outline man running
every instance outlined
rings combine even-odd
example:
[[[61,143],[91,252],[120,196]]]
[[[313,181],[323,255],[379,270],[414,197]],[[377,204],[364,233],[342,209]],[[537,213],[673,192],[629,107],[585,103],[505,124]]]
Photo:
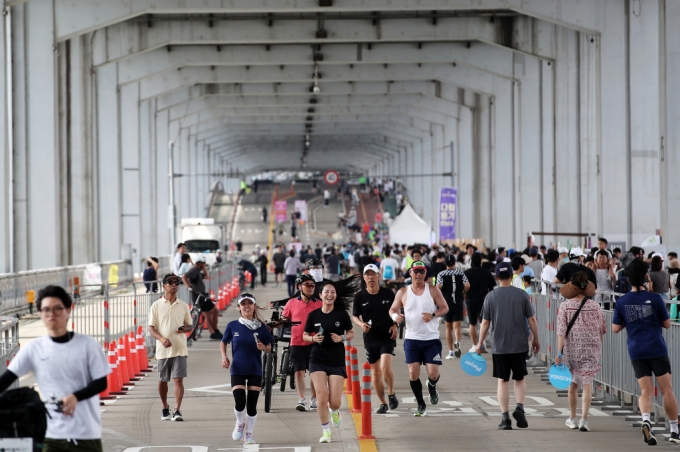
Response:
[[[436,279],[437,288],[441,290],[443,296],[447,303],[449,310],[445,316],[446,338],[449,349],[446,359],[453,359],[462,355],[460,347],[460,340],[462,336],[462,325],[464,306],[464,294],[469,290],[470,285],[466,276],[462,270],[455,268],[456,264],[456,257],[449,253],[445,258],[446,269],[438,273]],[[455,343],[453,336],[455,332]]]
[[[303,341],[304,327],[309,313],[322,307],[322,302],[315,295],[316,285],[313,277],[309,274],[303,274],[295,281],[300,294],[297,298],[291,298],[286,304],[282,316],[290,321],[302,323],[291,327],[290,356],[295,374],[296,387],[299,397],[299,401],[295,408],[299,411],[307,411],[305,395],[306,390],[305,383],[305,374],[309,367],[309,361],[313,343]],[[311,396],[309,410],[316,409],[316,394],[313,383],[311,385]]]
[[[380,406],[376,413],[383,414],[387,412],[388,408],[384,393],[384,382],[388,386],[389,409],[394,410],[399,406],[394,389],[394,375],[392,369],[392,363],[396,344],[397,328],[390,316],[390,309],[395,297],[392,291],[379,285],[380,275],[378,267],[373,264],[368,264],[363,271],[363,277],[367,287],[355,295],[353,306],[353,322],[363,330],[363,336],[367,359],[371,366],[372,380],[375,391],[380,401]]]
[[[401,289],[397,292],[394,303],[390,309],[390,315],[398,324],[406,320],[406,334],[404,342],[405,355],[409,370],[410,384],[418,405],[415,415],[419,417],[426,415],[426,406],[422,393],[422,384],[419,377],[421,364],[425,364],[428,376],[427,385],[431,405],[437,405],[439,398],[436,385],[440,378],[439,367],[442,363],[441,353],[442,349],[437,319],[447,313],[449,308],[440,290],[436,287],[425,283],[427,268],[423,262],[419,260],[413,262],[409,270],[412,281],[411,285]],[[402,306],[405,314],[401,314]]]
[[[634,259],[624,270],[632,287],[630,292],[618,299],[615,305],[612,332],[618,333],[626,328],[628,336],[627,343],[632,365],[641,390],[639,405],[642,416],[642,429],[644,441],[649,445],[657,445],[657,440],[653,433],[650,415],[653,405],[652,400],[654,389],[653,374],[663,397],[664,408],[669,421],[671,435],[668,441],[680,444],[680,437],[678,431],[678,407],[672,386],[671,365],[669,360],[667,346],[662,334],[662,328],[670,328],[671,323],[665,303],[660,295],[647,291],[644,285],[650,281],[646,263],[639,259]]]
[[[501,408],[502,420],[498,427],[502,430],[513,430],[509,414],[509,395],[508,382],[512,373],[514,384],[514,394],[518,405],[513,413],[518,428],[527,428],[528,424],[524,411],[524,402],[526,390],[526,382],[524,378],[527,374],[526,357],[528,350],[527,334],[525,323],[527,319],[533,335],[532,349],[535,355],[540,349],[538,338],[537,322],[533,312],[528,294],[523,290],[512,286],[513,266],[507,262],[501,262],[496,267],[495,272],[499,282],[499,287],[488,294],[485,299],[482,315],[482,322],[479,341],[476,347],[476,352],[481,353],[484,340],[490,328],[493,336],[493,377],[498,379],[497,397]]]
[[[482,254],[476,251],[471,258],[471,268],[464,272],[470,284],[470,288],[466,294],[466,301],[469,325],[469,331],[470,337],[473,347],[470,351],[474,351],[474,347],[477,343],[478,335],[478,322],[481,316],[484,300],[487,294],[495,288],[496,282],[491,272],[482,267]],[[487,350],[483,349],[484,353]]]

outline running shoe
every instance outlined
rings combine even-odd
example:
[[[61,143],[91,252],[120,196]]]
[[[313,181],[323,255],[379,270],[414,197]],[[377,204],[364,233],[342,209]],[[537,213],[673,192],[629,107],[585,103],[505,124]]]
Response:
[[[454,354],[453,350],[449,350],[448,354],[445,359],[454,359]]]
[[[296,410],[301,411],[307,411],[306,404],[306,402],[304,398],[301,398],[296,406]]]
[[[173,414],[172,421],[183,421],[183,418],[181,412],[180,413],[179,409],[176,409]]]
[[[331,421],[333,425],[337,428],[339,428],[342,420],[340,411],[338,410],[333,410],[329,408],[329,409],[331,416]]]
[[[390,410],[394,410],[398,407],[399,403],[395,393],[390,395],[388,393],[388,398],[389,408]]]
[[[257,444],[252,435],[252,433],[246,433],[244,444]]]
[[[587,432],[590,431],[588,424],[588,421],[585,419],[581,419],[579,423],[579,430],[583,432]]]
[[[414,416],[419,417],[425,416],[426,414],[426,406],[423,402],[422,406],[421,404],[418,404],[418,407],[415,413],[414,412]]]
[[[330,443],[331,441],[331,431],[329,428],[328,430],[324,430],[323,433],[322,437],[319,439],[319,443]]]
[[[651,422],[646,420],[642,422],[642,427],[641,427],[645,443],[652,446],[657,444],[657,441],[653,433],[653,428]]]
[[[376,410],[376,414],[383,414],[387,413],[388,409],[388,405],[386,404],[381,404],[377,411]]]
[[[668,437],[668,441],[672,443],[679,444],[680,444],[680,436],[679,434],[675,432],[671,432],[670,436]]]
[[[210,334],[209,339],[211,341],[221,340],[223,336],[218,332],[217,331],[214,333]]]
[[[171,420],[172,418],[169,408],[163,408],[162,411],[162,415],[161,420]]]
[[[459,342],[455,342],[454,345],[454,353],[456,358],[460,358],[462,354]]]
[[[518,407],[514,410],[512,417],[516,420],[517,426],[519,428],[527,428],[528,426],[528,422],[527,422],[524,410]]]
[[[438,403],[439,399],[439,395],[437,390],[436,389],[436,385],[431,385],[429,380],[428,378],[427,384],[429,395],[429,399],[432,405],[436,405]]]
[[[579,427],[576,422],[575,418],[568,417],[564,424],[569,428],[571,429],[575,429],[579,428]]]
[[[232,438],[233,440],[238,441],[242,439],[243,435],[244,424],[241,424],[237,422],[236,421],[235,428],[232,434]]]
[[[506,420],[501,420],[501,422],[498,426],[498,429],[501,430],[512,430],[512,424],[509,418]]]
[[[310,403],[309,408],[311,410],[317,409],[317,399],[313,397],[310,399]]]

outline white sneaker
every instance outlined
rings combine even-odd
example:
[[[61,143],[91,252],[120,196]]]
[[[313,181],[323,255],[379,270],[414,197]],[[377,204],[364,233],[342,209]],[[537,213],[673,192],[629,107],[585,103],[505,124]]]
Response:
[[[585,419],[581,419],[579,422],[579,430],[583,432],[587,432],[591,430],[589,428],[588,425],[588,421]]]
[[[296,410],[301,411],[307,411],[305,398],[300,398],[298,403],[296,406]]]
[[[317,399],[313,397],[310,399],[310,403],[309,408],[311,410],[317,409]]]
[[[573,429],[577,429],[578,427],[578,426],[575,419],[570,417],[565,421],[565,424],[568,428]]]
[[[245,436],[244,444],[257,444],[252,435],[252,433],[246,433],[246,438]]]
[[[445,359],[454,359],[454,352],[451,350],[449,350],[448,354]]]
[[[237,441],[241,440],[243,436],[244,424],[241,424],[237,422],[235,426],[235,428],[232,434],[232,439],[236,441]]]

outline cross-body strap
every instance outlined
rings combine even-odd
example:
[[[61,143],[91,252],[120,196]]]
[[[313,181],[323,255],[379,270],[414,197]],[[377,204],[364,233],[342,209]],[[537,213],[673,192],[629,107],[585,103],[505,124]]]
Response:
[[[589,298],[585,297],[582,301],[578,309],[570,321],[567,327],[566,333],[564,337],[567,338],[576,321],[582,309]]]

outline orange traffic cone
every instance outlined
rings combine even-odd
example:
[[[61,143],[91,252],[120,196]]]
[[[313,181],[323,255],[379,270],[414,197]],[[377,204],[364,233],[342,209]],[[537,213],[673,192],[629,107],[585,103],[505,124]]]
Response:
[[[132,368],[135,376],[143,376],[139,367],[139,361],[137,357],[137,349],[135,333],[131,331],[128,336],[128,341],[131,359],[130,362]]]
[[[137,352],[137,356],[139,363],[141,372],[150,372],[148,365],[148,357],[147,350],[145,344],[145,340],[143,332],[143,327],[140,325],[137,330],[136,340]]]
[[[118,364],[118,360],[116,352],[117,347],[115,342],[111,342],[109,345],[108,356],[108,361],[112,371],[107,377],[107,385],[110,396],[123,395],[121,378],[120,371]]]
[[[120,369],[121,383],[122,385],[126,385],[130,384],[130,375],[128,369],[127,359],[125,351],[125,342],[122,337],[118,339],[117,351],[118,363],[119,371]]]

